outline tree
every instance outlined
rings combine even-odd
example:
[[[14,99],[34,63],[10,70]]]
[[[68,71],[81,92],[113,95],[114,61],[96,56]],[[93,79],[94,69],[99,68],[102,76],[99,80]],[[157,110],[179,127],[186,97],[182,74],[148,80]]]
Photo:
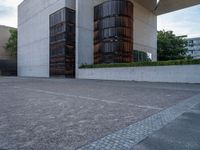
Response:
[[[172,60],[183,59],[187,57],[186,54],[187,50],[186,45],[187,47],[187,42],[184,38],[184,36],[177,36],[172,32],[174,31],[169,31],[161,30],[163,31],[158,31],[157,35],[158,43],[157,41],[158,53],[158,60],[162,61],[167,60]]]
[[[9,37],[7,44],[6,42],[5,48],[10,55],[15,57],[17,54],[17,29],[11,29],[9,30],[10,34],[10,39]]]

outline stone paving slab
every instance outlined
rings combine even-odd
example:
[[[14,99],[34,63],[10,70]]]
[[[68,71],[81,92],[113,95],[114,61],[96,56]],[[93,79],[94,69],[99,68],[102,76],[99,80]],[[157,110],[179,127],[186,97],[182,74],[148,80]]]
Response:
[[[130,149],[144,139],[150,135],[154,132],[160,129],[172,121],[185,112],[189,111],[191,108],[198,104],[200,104],[200,95],[197,95],[182,102],[165,110],[162,111],[143,120],[117,132],[107,136],[97,141],[84,146],[78,149],[79,150],[126,150]]]

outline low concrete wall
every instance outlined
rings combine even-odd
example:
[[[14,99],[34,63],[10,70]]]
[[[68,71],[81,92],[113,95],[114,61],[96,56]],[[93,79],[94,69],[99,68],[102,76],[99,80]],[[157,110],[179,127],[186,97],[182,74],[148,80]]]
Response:
[[[82,79],[90,79],[111,80],[115,80],[134,81],[138,81],[159,82],[164,82],[185,83],[200,83],[200,65],[183,65],[179,66],[163,66],[143,67],[137,67],[117,68],[107,68],[87,69],[78,69],[77,78]]]

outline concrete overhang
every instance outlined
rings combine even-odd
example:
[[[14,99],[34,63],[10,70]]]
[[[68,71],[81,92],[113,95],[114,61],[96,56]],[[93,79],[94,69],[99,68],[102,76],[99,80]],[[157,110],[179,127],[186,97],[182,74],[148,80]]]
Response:
[[[157,0],[159,1],[155,0],[135,0],[136,2],[140,4],[144,7],[153,12],[155,13],[153,14],[160,15],[171,12],[182,9],[192,6],[194,6],[200,4],[200,0]]]
[[[171,12],[182,9],[193,6],[200,4],[200,0],[160,0],[160,1],[157,6],[155,10],[154,11],[154,12],[156,15],[160,15]]]
[[[135,1],[144,7],[151,11],[154,11],[156,7],[157,3],[157,0],[135,0]]]

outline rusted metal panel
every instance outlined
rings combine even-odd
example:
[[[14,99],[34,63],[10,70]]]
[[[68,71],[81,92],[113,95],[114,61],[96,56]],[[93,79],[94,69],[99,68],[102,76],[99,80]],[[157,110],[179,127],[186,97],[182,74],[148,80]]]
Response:
[[[60,10],[51,15],[50,16],[50,76],[60,76],[71,77],[75,77],[75,11],[68,8],[64,8]]]
[[[114,63],[131,62],[133,59],[132,55],[133,47],[133,7],[134,9],[133,3],[127,0],[111,0],[103,3],[99,5],[94,8],[94,62],[95,64],[102,63]]]

